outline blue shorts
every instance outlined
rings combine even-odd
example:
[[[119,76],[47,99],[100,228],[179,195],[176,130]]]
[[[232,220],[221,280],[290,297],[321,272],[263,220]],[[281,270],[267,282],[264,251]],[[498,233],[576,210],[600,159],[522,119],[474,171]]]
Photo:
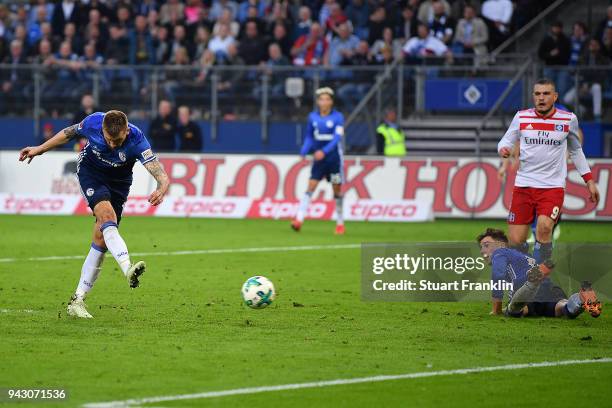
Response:
[[[105,180],[100,176],[81,166],[80,167],[77,176],[83,196],[87,201],[89,207],[93,210],[96,204],[102,201],[110,201],[117,217],[117,223],[120,223],[123,207],[127,199],[132,182],[132,180]]]
[[[319,180],[319,181],[324,178],[334,184],[342,184],[344,181],[342,164],[341,160],[334,160],[328,161],[324,159],[319,161],[315,161],[312,166],[310,179]]]

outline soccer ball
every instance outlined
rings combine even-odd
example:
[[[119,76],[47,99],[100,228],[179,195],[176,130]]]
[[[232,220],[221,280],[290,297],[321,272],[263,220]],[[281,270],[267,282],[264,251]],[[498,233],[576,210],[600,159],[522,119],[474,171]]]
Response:
[[[250,278],[243,284],[241,293],[245,304],[251,308],[258,309],[264,308],[271,304],[275,298],[276,294],[273,283],[265,277],[261,276],[254,276]]]

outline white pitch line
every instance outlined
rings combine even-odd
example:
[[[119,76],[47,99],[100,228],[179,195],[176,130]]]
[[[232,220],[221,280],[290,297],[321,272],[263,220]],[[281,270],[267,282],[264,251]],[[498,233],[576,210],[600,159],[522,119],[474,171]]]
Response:
[[[152,252],[137,252],[129,254],[132,256],[169,256],[192,255],[215,254],[240,253],[274,252],[295,251],[325,250],[336,249],[353,249],[360,248],[362,244],[330,244],[328,245],[285,246],[283,247],[262,247],[240,248],[207,249],[197,250],[168,251]],[[67,256],[54,256],[40,257],[18,258],[0,258],[0,263],[6,263],[32,261],[54,261],[67,260],[84,259],[85,255],[71,255]]]
[[[188,394],[142,398],[117,401],[90,403],[83,404],[83,408],[118,408],[151,403],[211,398],[269,392],[334,386],[408,379],[412,379],[439,376],[458,375],[486,372],[512,370],[543,367],[553,367],[571,365],[601,363],[612,363],[612,358],[603,358],[599,359],[579,360],[568,360],[547,362],[516,364],[448,370],[421,372],[393,375],[386,375],[322,381],[243,388]]]

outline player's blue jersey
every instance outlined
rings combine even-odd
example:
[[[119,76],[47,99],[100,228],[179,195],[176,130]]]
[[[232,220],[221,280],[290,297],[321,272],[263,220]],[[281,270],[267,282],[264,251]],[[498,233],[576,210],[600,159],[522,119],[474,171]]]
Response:
[[[491,257],[492,271],[492,280],[495,282],[500,281],[513,282],[513,290],[509,292],[508,297],[511,301],[514,292],[522,286],[527,280],[527,273],[536,263],[535,259],[517,250],[509,248],[499,248],[494,251]],[[503,290],[493,290],[492,297],[496,299],[503,299]]]
[[[122,146],[112,149],[105,141],[102,130],[102,124],[104,116],[104,112],[96,112],[86,117],[77,127],[78,134],[87,138],[88,142],[79,155],[77,173],[82,168],[86,168],[91,173],[96,174],[104,179],[117,180],[132,180],[132,167],[137,160],[144,164],[157,158],[152,151],[149,143],[140,129],[132,124],[128,123],[129,132]]]
[[[341,161],[342,157],[341,145],[340,141],[344,133],[344,118],[342,114],[336,110],[332,110],[328,115],[322,116],[318,111],[314,111],[309,114],[304,143],[300,153],[303,156],[321,149],[325,154],[325,161]]]

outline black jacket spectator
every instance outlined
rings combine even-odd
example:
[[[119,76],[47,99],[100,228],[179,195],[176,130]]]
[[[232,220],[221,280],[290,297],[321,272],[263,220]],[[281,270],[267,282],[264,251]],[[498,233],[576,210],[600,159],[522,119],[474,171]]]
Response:
[[[65,23],[72,22],[78,25],[79,21],[79,6],[78,2],[74,1],[61,1],[56,3],[52,14],[51,21],[52,26],[54,35],[62,37],[64,30]]]
[[[266,44],[264,39],[259,34],[257,30],[257,26],[255,22],[249,22],[246,26],[246,33],[244,39],[240,40],[239,51],[239,55],[247,65],[257,65],[265,60],[266,56]]]
[[[544,62],[547,66],[566,65],[570,62],[569,61],[571,46],[570,40],[563,34],[561,27],[557,24],[552,27],[550,33],[541,41],[538,51],[538,55]]]
[[[199,126],[196,122],[190,120],[187,124],[183,125],[182,124],[178,125],[178,132],[180,144],[180,150],[186,152],[201,152],[203,144],[202,143],[202,137],[201,130]]]
[[[160,114],[151,122],[149,129],[149,136],[152,146],[155,151],[175,151],[175,138],[177,130],[177,123],[176,119],[171,112],[171,106],[168,101],[162,100],[159,109]]]

